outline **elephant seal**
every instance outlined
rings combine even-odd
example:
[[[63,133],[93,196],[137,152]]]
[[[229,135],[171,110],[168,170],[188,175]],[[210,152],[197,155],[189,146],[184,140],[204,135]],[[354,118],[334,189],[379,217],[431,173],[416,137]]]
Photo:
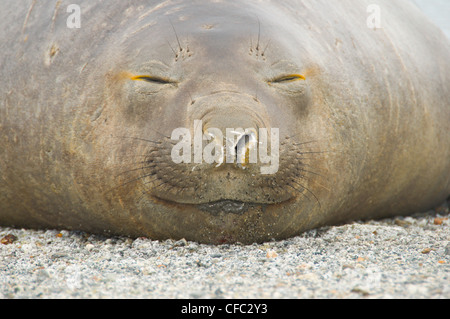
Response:
[[[349,221],[415,213],[443,202],[450,193],[450,43],[413,5],[401,0],[276,1],[232,0],[158,1],[82,2],[78,29],[68,1],[58,1],[55,6],[33,0],[19,2],[10,0],[1,2],[0,155],[0,225],[35,228],[61,228],[156,239],[184,239],[207,243],[248,243],[287,238],[316,227]],[[225,132],[238,133],[227,149],[233,162],[202,160],[208,146],[225,145],[230,139]],[[270,165],[260,154],[256,162],[250,161],[250,148],[261,143],[266,128],[266,157],[278,154],[274,172],[264,175],[261,169]],[[369,4],[377,4],[381,14],[381,28],[370,27]],[[216,160],[224,157],[220,147],[211,147]]]

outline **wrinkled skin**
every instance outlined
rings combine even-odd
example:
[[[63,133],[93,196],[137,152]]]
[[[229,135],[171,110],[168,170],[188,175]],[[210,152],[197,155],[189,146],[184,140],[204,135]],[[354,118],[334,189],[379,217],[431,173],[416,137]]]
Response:
[[[62,228],[157,239],[182,238],[206,243],[259,242],[290,237],[312,228],[351,220],[403,215],[425,210],[443,201],[450,193],[450,44],[443,34],[406,1],[376,1],[381,7],[383,28],[375,30],[367,28],[367,6],[374,1],[351,0],[283,1],[119,1],[86,1],[81,6],[81,29],[66,28],[68,0],[52,6],[39,1],[1,1],[0,68],[0,224],[19,227]],[[271,175],[260,175],[261,164],[250,164],[244,167],[234,164],[175,164],[171,158],[173,129],[186,127],[193,131],[194,120],[202,120],[204,128],[280,128],[280,161],[278,173]],[[288,74],[302,74],[307,80],[275,81]],[[138,81],[135,76],[154,77],[160,81]]]

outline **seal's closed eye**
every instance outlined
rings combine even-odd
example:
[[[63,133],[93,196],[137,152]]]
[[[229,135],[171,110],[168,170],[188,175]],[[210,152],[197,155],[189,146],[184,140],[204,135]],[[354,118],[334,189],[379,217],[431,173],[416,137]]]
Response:
[[[284,75],[268,81],[270,83],[283,83],[296,81],[301,80],[306,80],[306,78],[304,75],[298,74],[287,74],[289,75]]]
[[[177,82],[170,79],[165,78],[156,76],[134,76],[130,79],[137,81],[144,81],[159,84],[177,84]]]

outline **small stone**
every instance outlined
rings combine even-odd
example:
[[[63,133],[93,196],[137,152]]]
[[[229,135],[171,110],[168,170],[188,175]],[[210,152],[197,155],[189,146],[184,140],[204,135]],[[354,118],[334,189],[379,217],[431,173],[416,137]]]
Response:
[[[180,240],[175,242],[174,245],[174,247],[184,247],[188,245],[187,240],[186,242],[186,238],[185,240],[184,238]]]
[[[8,245],[13,243],[19,239],[15,236],[11,234],[9,234],[5,236],[0,240],[1,244],[6,245]]]
[[[358,288],[355,288],[351,290],[352,293],[356,293],[362,295],[364,297],[366,297],[370,295],[370,293],[362,289]]]
[[[52,257],[49,258],[54,259],[65,258],[69,256],[66,254],[56,253],[50,256]]]
[[[444,255],[445,254],[446,255],[450,255],[450,243],[448,243],[445,249]]]
[[[346,264],[345,263],[342,267],[343,270],[348,269],[353,269],[356,268],[352,265]]]
[[[396,219],[394,223],[398,226],[400,226],[406,228],[410,227],[411,225],[411,223],[407,221],[398,219]]]
[[[445,222],[444,221],[448,220],[448,218],[435,218],[434,221],[434,225],[441,225]]]
[[[50,278],[50,276],[48,272],[44,269],[39,269],[36,274],[36,275],[38,282],[41,282],[49,278]]]

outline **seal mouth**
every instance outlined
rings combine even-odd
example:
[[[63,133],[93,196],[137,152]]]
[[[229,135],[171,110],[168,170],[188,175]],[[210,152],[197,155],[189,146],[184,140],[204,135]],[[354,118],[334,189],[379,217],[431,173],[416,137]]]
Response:
[[[168,205],[173,205],[186,208],[187,207],[192,207],[204,212],[208,213],[212,215],[218,215],[222,213],[226,214],[243,215],[250,210],[256,208],[262,209],[264,211],[269,207],[273,206],[280,205],[287,203],[293,200],[293,197],[281,202],[269,203],[245,202],[241,201],[228,199],[222,199],[217,201],[211,202],[194,204],[192,203],[183,203],[170,200],[164,199],[157,197],[153,197],[163,204]]]
[[[234,214],[241,215],[247,212],[250,207],[259,206],[267,206],[267,204],[262,204],[248,203],[230,200],[220,200],[220,201],[209,203],[197,205],[200,210],[207,212],[214,215],[221,213],[229,213]]]

